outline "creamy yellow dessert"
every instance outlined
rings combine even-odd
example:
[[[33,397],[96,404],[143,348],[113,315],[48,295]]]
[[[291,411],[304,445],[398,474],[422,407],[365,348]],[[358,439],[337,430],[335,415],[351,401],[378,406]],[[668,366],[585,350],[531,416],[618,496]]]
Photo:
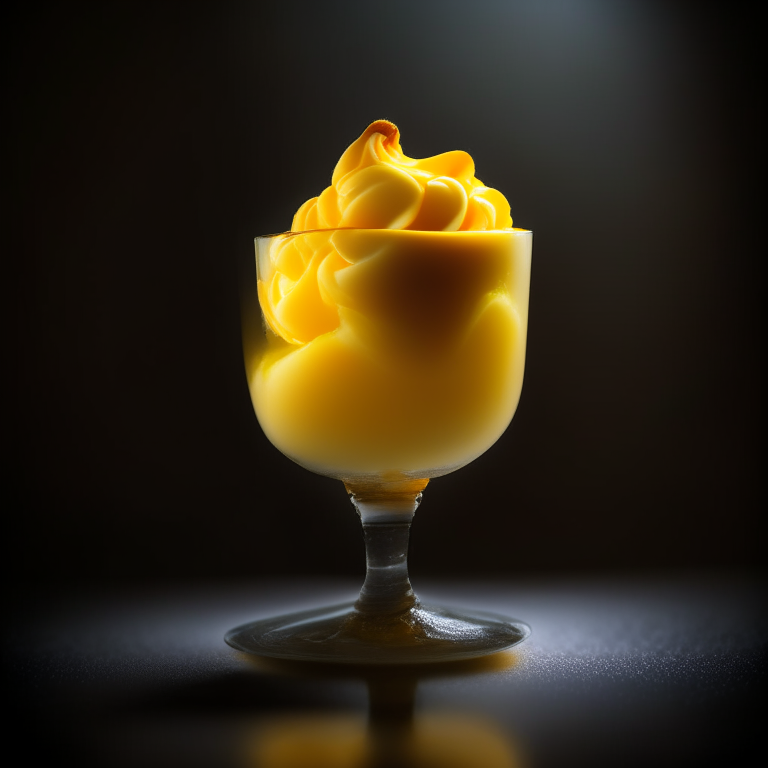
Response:
[[[266,324],[266,342],[257,348],[246,347],[246,366],[255,412],[268,438],[286,455],[312,471],[345,480],[431,478],[457,469],[486,451],[505,430],[517,406],[523,379],[532,233],[513,228],[508,204],[502,193],[484,186],[474,175],[474,163],[468,154],[457,150],[417,161],[402,154],[397,127],[386,121],[376,121],[344,152],[334,171],[331,185],[297,211],[289,234],[256,239],[259,301]]]

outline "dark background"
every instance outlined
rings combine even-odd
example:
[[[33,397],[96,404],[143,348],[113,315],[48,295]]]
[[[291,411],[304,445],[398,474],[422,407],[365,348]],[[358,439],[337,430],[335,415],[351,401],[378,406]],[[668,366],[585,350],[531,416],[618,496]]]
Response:
[[[762,438],[761,234],[764,176],[756,9],[744,3],[562,2],[442,2],[235,4],[23,4],[5,18],[7,179],[10,189],[7,263],[21,267],[12,295],[11,381],[19,390],[7,404],[15,425],[3,538],[19,584],[363,573],[360,527],[340,483],[310,474],[281,455],[262,434],[251,408],[240,352],[236,265],[251,258],[253,236],[288,229],[294,209],[326,187],[338,156],[373,119],[390,118],[400,127],[405,154],[420,157],[460,148],[473,154],[481,180],[508,196],[515,224],[535,231],[526,378],[518,413],[504,437],[473,465],[430,484],[413,529],[411,556],[413,576],[510,575],[755,568],[759,563]]]

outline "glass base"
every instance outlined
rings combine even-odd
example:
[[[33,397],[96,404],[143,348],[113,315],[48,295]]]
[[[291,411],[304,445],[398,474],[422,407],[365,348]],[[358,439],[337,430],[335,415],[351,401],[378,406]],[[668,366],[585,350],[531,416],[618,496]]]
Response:
[[[491,613],[417,604],[405,611],[386,615],[364,613],[356,608],[354,602],[295,613],[247,623],[231,630],[225,637],[226,642],[235,649],[255,655],[284,659],[350,664],[407,664],[444,662],[479,657],[511,648],[526,639],[531,631],[528,624]]]

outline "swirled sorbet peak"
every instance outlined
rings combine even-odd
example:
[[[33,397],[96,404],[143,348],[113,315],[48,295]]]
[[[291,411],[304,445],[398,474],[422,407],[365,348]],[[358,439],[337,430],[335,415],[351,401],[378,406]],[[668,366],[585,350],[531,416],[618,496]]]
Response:
[[[475,231],[507,229],[512,227],[510,207],[505,197],[499,191],[485,186],[476,178],[474,161],[468,153],[458,150],[423,159],[408,158],[401,150],[399,129],[390,121],[380,120],[372,123],[344,153],[335,167],[331,184],[319,196],[304,203],[293,217],[292,232],[344,227],[371,229],[400,229],[430,231]]]
[[[469,154],[463,151],[451,151],[421,160],[405,157],[400,145],[398,128],[388,120],[374,121],[344,152],[334,170],[331,184],[320,195],[305,202],[294,215],[291,232],[308,233],[331,229],[400,230],[411,232],[472,232],[509,230],[512,226],[509,203],[501,193],[482,184],[475,176],[475,165]],[[275,333],[290,343],[303,344],[340,326],[339,307],[348,305],[337,278],[341,270],[360,260],[360,255],[370,255],[368,250],[359,250],[364,238],[340,232],[333,238],[320,236],[289,239],[277,245],[272,259],[274,266],[272,277],[261,286],[260,301],[268,324]]]
[[[396,126],[384,120],[374,122],[342,155],[334,171],[331,185],[296,211],[290,232],[256,239],[259,302],[267,327],[266,344],[245,354],[249,385],[258,420],[272,443],[298,463],[317,472],[342,479],[389,477],[428,479],[454,470],[485,452],[505,430],[517,406],[523,379],[532,234],[513,227],[507,199],[475,178],[474,162],[466,152],[454,151],[419,160],[403,155]]]

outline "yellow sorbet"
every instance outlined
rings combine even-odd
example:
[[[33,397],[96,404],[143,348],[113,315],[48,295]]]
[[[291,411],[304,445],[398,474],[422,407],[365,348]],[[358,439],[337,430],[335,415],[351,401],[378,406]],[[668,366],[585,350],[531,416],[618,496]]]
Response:
[[[273,444],[299,464],[319,473],[343,479],[430,478],[455,470],[487,450],[505,430],[517,406],[523,379],[532,233],[512,228],[507,199],[475,178],[473,161],[465,152],[449,152],[419,161],[403,155],[396,126],[377,120],[344,152],[333,174],[331,186],[298,209],[290,234],[257,239],[258,295],[266,326],[266,344],[246,348],[246,365],[253,402],[260,424]]]

